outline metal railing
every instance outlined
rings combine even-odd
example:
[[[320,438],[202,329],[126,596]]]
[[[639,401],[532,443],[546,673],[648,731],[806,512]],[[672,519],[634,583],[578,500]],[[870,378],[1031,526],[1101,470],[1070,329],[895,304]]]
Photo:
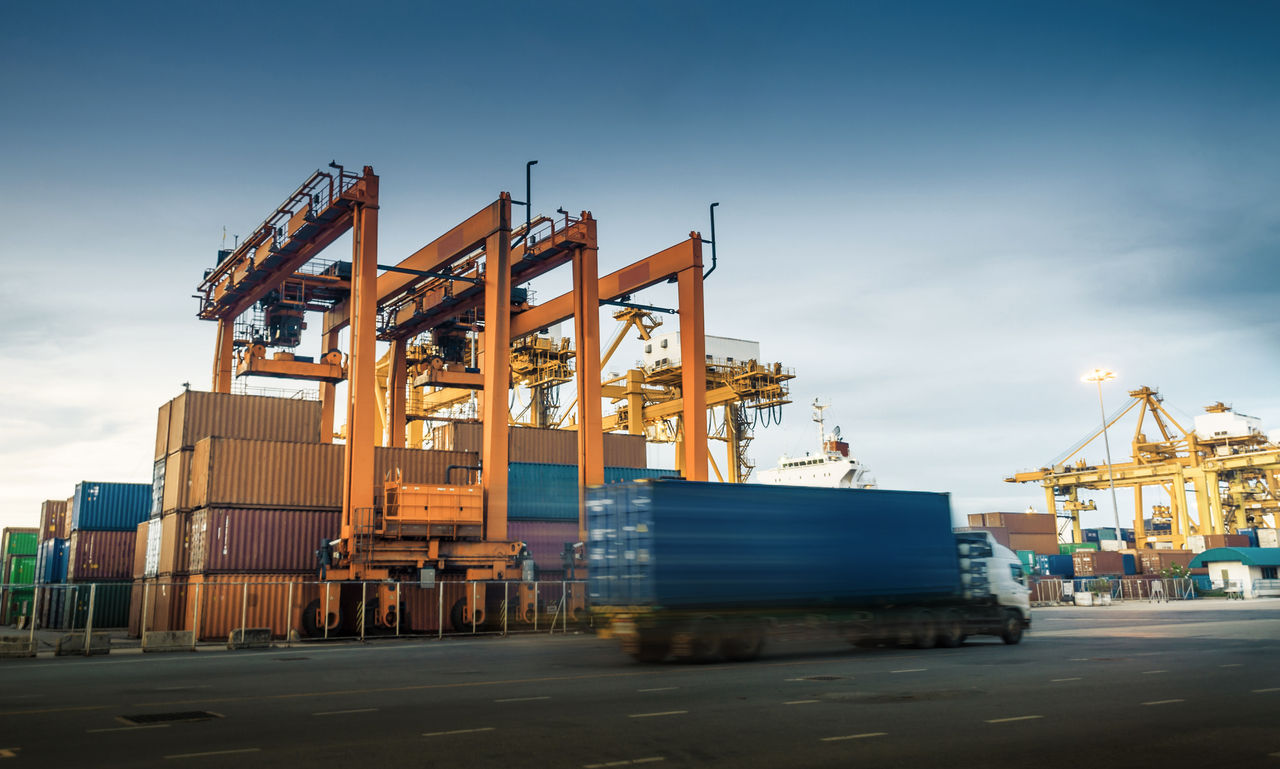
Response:
[[[1137,601],[1188,600],[1196,598],[1195,582],[1188,578],[1127,579],[1108,579],[1105,594],[1111,602]],[[1047,606],[1073,602],[1076,593],[1100,593],[1095,589],[1100,578],[1087,577],[1083,578],[1035,578],[1031,585],[1031,601],[1033,605]]]

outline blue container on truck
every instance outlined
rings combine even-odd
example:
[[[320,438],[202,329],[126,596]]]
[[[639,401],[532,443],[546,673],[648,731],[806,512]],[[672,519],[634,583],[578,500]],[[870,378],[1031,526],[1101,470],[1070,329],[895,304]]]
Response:
[[[508,520],[554,521],[577,521],[579,516],[578,503],[578,467],[574,465],[528,463],[510,463],[508,477]],[[625,482],[647,478],[675,477],[679,474],[674,470],[647,468],[605,467],[604,471],[605,483]]]
[[[152,484],[83,481],[76,485],[72,511],[71,530],[124,531],[135,530],[138,524],[148,519],[152,505]]]
[[[890,601],[899,596],[951,597],[961,592],[948,495],[922,492],[830,489],[812,487],[698,483],[675,480],[612,484],[588,490],[588,572],[591,603],[609,605],[659,605],[665,607],[725,606],[748,602],[754,605],[841,605],[864,601]],[[902,521],[912,521],[910,532],[904,531]]]
[[[620,639],[623,649],[641,662],[656,662],[670,655],[690,662],[721,657],[741,662],[758,656],[768,633],[807,632],[825,624],[856,644],[910,642],[922,648],[959,645],[966,635],[991,634],[1016,644],[1031,621],[1026,571],[1015,552],[997,544],[989,531],[952,532],[949,495],[925,492],[715,483],[662,479],[592,486],[587,495],[588,591],[599,630]]]

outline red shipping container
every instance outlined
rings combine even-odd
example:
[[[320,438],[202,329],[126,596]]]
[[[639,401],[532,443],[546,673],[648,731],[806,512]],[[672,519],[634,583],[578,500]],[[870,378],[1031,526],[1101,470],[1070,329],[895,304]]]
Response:
[[[67,529],[70,507],[67,500],[47,500],[42,503],[41,510],[41,524],[39,530],[38,540],[42,542],[47,539],[64,537],[63,532]]]
[[[271,573],[243,574],[191,575],[188,579],[184,615],[184,630],[195,630],[200,640],[226,640],[232,630],[242,627],[271,629],[273,637],[283,638],[292,630],[300,629],[301,612],[308,602],[319,597],[319,587],[311,575]]]
[[[1124,576],[1123,554],[1116,552],[1085,550],[1078,550],[1072,554],[1075,577],[1103,576]]]
[[[68,582],[89,582],[132,579],[136,530],[122,531],[100,531],[79,530],[72,532],[68,550]]]
[[[251,509],[203,509],[192,513],[189,562],[190,573],[267,572],[295,572],[318,573],[315,552],[321,541],[336,539],[341,532],[341,513],[325,511],[266,510]]]
[[[1206,549],[1221,548],[1243,548],[1251,546],[1251,541],[1246,535],[1230,534],[1213,534],[1204,536]]]

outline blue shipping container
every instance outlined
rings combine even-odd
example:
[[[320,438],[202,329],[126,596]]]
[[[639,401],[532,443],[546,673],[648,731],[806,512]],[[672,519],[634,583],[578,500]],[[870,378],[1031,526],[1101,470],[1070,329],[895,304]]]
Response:
[[[1126,553],[1127,554],[1122,554],[1123,571],[1125,575],[1136,575],[1138,571],[1135,555]]]
[[[66,582],[68,559],[68,539],[50,538],[41,543],[36,568],[37,582],[41,584],[57,584]]]
[[[76,485],[71,522],[71,530],[132,531],[143,521],[148,519],[152,504],[152,484],[83,481]]]
[[[509,467],[508,486],[508,520],[578,521],[578,470],[576,465],[524,463],[511,463]],[[675,470],[639,468],[605,467],[605,483],[624,482],[646,478],[675,477],[679,474]]]
[[[914,600],[951,599],[961,593],[960,575],[948,495],[935,493],[657,480],[603,485],[588,490],[588,551],[589,585],[592,605],[647,605],[674,608],[723,607],[851,607],[910,597]]]
[[[1071,555],[1038,555],[1036,561],[1036,573],[1045,576],[1056,576],[1070,578],[1074,578],[1074,561]]]
[[[1254,528],[1239,528],[1236,530],[1236,534],[1248,537],[1249,541],[1249,547],[1259,547],[1259,543],[1257,530]]]

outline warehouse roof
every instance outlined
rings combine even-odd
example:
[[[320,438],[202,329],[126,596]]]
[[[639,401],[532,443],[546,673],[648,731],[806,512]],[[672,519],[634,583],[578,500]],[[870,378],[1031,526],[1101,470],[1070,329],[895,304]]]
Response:
[[[1225,547],[1210,549],[1196,556],[1190,564],[1190,568],[1200,568],[1211,562],[1240,562],[1248,566],[1266,567],[1280,566],[1280,548],[1244,548]]]

